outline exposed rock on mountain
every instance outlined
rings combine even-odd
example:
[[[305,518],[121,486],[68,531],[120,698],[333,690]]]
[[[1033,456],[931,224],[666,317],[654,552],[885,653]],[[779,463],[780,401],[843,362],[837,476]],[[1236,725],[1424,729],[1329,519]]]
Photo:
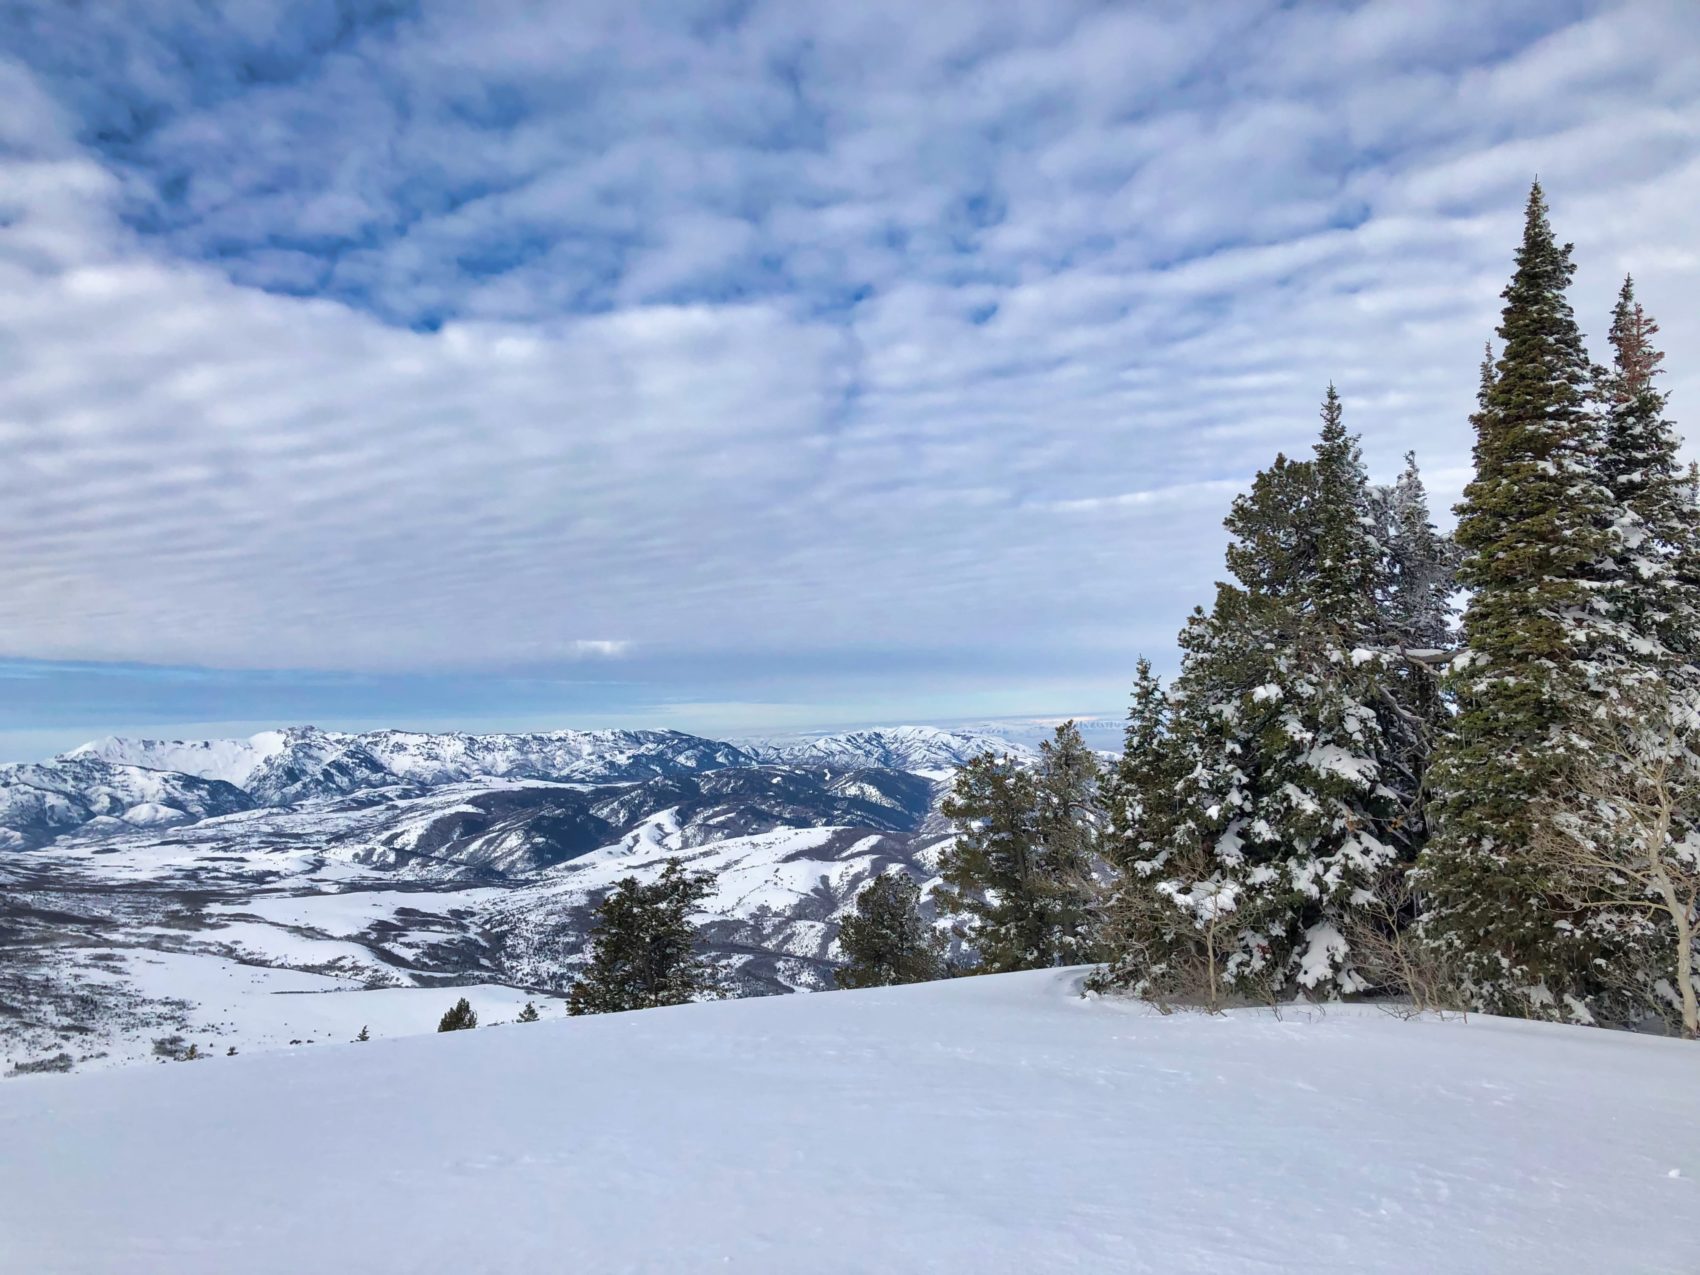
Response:
[[[135,827],[156,827],[247,810],[256,802],[243,790],[221,781],[127,765],[119,765],[88,757],[73,757],[46,763],[0,765],[0,849],[26,849],[47,843],[63,833],[93,823],[110,831],[126,831]]]

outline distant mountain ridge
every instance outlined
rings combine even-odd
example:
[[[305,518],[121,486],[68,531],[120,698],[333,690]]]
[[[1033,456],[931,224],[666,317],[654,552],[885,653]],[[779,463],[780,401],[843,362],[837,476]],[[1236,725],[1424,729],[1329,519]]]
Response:
[[[68,1054],[77,1066],[149,1060],[180,1031],[226,1035],[243,1051],[322,1038],[324,1016],[359,1015],[342,1039],[401,999],[428,1007],[450,986],[557,996],[584,957],[597,901],[621,878],[652,879],[675,856],[715,882],[697,917],[706,951],[743,995],[830,987],[840,921],[873,877],[898,870],[928,889],[954,830],[939,808],[955,767],[984,750],[1030,752],[997,736],[907,726],[745,746],[671,731],[570,731],[490,735],[388,731],[350,733],[295,726],[239,740],[96,740],[48,762],[0,767],[0,881],[7,960],[0,963],[0,1063]]]
[[[220,780],[85,757],[65,757],[48,763],[0,764],[0,850],[31,848],[65,833],[103,820],[116,830],[160,827],[248,810],[258,804],[245,790]]]
[[[63,755],[63,760],[89,758],[221,780],[243,789],[264,805],[280,805],[401,783],[429,787],[477,778],[516,778],[598,783],[644,780],[754,763],[756,758],[733,745],[675,731],[569,730],[533,733],[464,734],[383,730],[353,734],[303,726],[259,733],[245,740],[164,741],[111,738],[90,742]]]
[[[974,730],[950,730],[929,726],[904,726],[888,728],[874,728],[787,740],[759,741],[746,746],[762,760],[800,764],[894,769],[925,772],[955,769],[984,752],[1008,753],[1028,759],[1036,754],[1032,748],[1000,736]]]
[[[382,730],[354,733],[296,726],[261,732],[245,739],[173,740],[110,737],[91,741],[43,763],[0,765],[0,849],[33,848],[96,821],[109,821],[112,830],[169,826],[258,807],[286,807],[380,790],[417,794],[448,785],[482,781],[530,781],[602,785],[688,779],[716,771],[774,766],[847,772],[896,771],[938,779],[987,750],[1032,759],[1034,749],[985,732],[907,725],[740,744],[669,730],[577,730],[480,734]]]

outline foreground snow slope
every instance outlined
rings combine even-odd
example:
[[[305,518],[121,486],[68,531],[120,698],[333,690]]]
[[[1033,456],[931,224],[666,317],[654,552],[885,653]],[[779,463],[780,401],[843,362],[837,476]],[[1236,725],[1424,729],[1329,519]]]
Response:
[[[1043,972],[889,990],[744,1001],[78,1076],[21,1078],[0,1089],[0,1269],[37,1272],[535,1271],[970,1272],[1695,1271],[1700,1221],[1700,1052],[1679,1042],[1488,1019],[1404,1022],[1368,1009],[1162,1017],[1135,1005],[1078,999],[1071,974]]]

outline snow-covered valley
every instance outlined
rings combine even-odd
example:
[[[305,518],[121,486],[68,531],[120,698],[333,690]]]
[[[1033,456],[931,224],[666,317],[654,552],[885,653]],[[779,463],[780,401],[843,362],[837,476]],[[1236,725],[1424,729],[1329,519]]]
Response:
[[[551,1015],[582,957],[594,902],[621,877],[652,877],[672,855],[715,877],[715,888],[697,917],[712,953],[740,995],[829,987],[838,919],[871,877],[897,864],[925,883],[948,832],[935,807],[954,763],[997,740],[914,727],[753,749],[669,732],[558,732],[540,736],[341,735],[299,728],[239,741],[99,741],[51,762],[0,771],[0,941],[0,1053],[9,1068],[87,1070],[178,1055],[192,1045],[203,1055],[349,1040],[364,1027],[375,1037],[430,1032],[453,999],[466,994],[486,1022],[510,1019],[529,1000]]]
[[[0,1086],[0,1268],[57,1275],[118,1271],[642,1271],[1252,1272],[1692,1272],[1700,1218],[1700,1102],[1691,1047],[1677,1041],[1488,1018],[1403,1020],[1369,1007],[1163,1015],[1134,1003],[1080,998],[1077,972],[1047,971],[880,990],[718,1003],[69,1077],[29,1077]]]

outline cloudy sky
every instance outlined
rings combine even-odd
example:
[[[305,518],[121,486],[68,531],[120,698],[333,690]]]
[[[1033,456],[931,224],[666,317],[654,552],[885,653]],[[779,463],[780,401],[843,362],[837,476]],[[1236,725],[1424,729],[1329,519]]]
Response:
[[[740,0],[726,3],[284,0],[9,0],[0,7],[0,734],[0,758],[36,756],[99,733],[245,731],[280,722],[482,728],[641,723],[736,734],[848,723],[1118,711],[1138,653],[1171,667],[1175,629],[1219,573],[1227,501],[1275,452],[1307,447],[1323,386],[1337,381],[1377,478],[1415,448],[1441,507],[1462,487],[1475,368],[1493,325],[1529,180],[1538,174],[1581,267],[1573,300],[1596,347],[1624,271],[1662,324],[1679,423],[1700,397],[1700,10],[1692,0],[1187,4]]]

